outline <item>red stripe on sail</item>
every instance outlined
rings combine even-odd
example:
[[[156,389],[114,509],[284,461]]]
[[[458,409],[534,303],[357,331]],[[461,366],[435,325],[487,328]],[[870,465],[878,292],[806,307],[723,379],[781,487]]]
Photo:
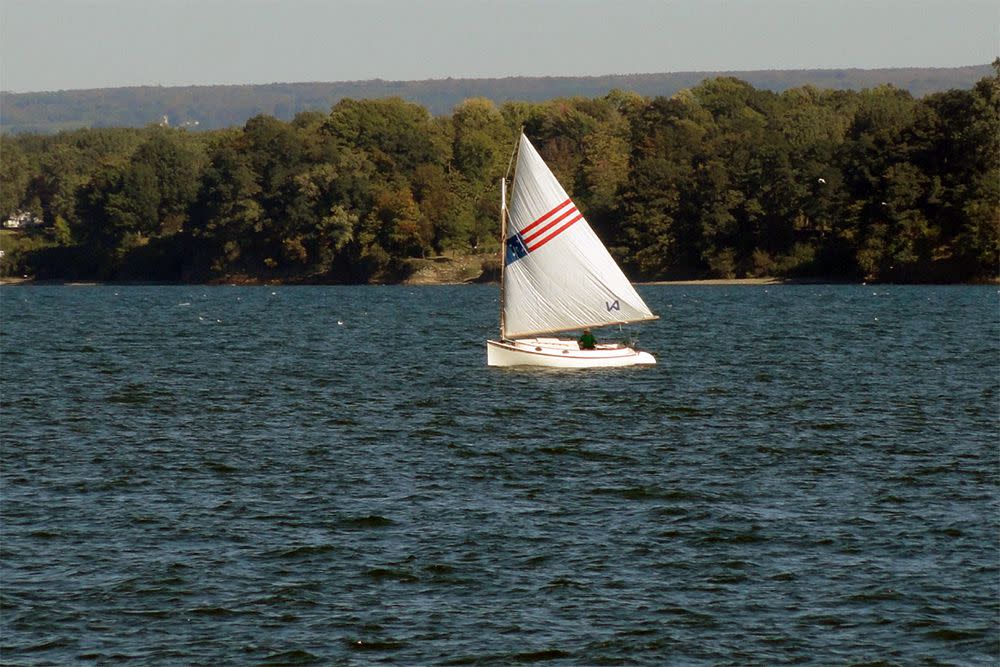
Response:
[[[526,234],[532,229],[546,220],[566,205],[571,203],[571,199],[567,199],[561,203],[521,230],[518,232],[523,236]]]
[[[543,234],[547,231],[561,222],[567,217],[578,212],[575,206],[572,206],[562,214],[552,220],[546,225],[529,236],[524,237],[525,244],[529,243]]]
[[[578,214],[552,233],[547,237],[532,246],[527,247],[528,251],[532,252],[538,249],[573,225],[576,222],[583,218],[582,214]]]

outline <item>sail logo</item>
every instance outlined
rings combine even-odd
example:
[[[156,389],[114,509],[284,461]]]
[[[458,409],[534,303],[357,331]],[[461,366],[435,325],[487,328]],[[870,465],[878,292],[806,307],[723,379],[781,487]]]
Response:
[[[564,232],[583,217],[571,200],[566,199],[506,240],[505,264],[509,264],[540,248]]]
[[[616,310],[619,311],[621,310],[619,300],[616,300],[612,302],[606,302],[606,308],[609,313]]]

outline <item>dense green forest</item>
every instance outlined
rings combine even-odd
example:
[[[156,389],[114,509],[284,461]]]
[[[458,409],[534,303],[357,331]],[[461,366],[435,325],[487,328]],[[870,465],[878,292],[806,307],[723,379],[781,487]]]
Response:
[[[683,72],[582,77],[520,77],[476,79],[454,78],[418,81],[391,81],[377,80],[342,82],[282,83],[251,85],[160,87],[156,86],[21,93],[0,92],[0,133],[46,133],[90,127],[142,127],[166,118],[172,126],[202,129],[218,129],[244,124],[251,116],[266,114],[287,121],[302,111],[327,110],[343,99],[374,99],[396,97],[425,106],[432,115],[445,115],[465,99],[483,97],[499,105],[509,101],[545,101],[559,97],[600,97],[615,89],[628,90],[646,96],[670,96],[681,90],[699,85],[704,80],[727,75],[742,79],[757,88],[779,92],[808,85],[822,88],[859,90],[889,84],[910,92],[915,97],[956,88],[967,89],[991,71],[988,65],[947,68],[924,68],[785,70],[730,72]]]
[[[6,275],[28,273],[40,278],[193,281],[251,279],[320,282],[391,280],[401,276],[409,259],[449,253],[488,253],[498,250],[498,182],[507,169],[518,130],[522,127],[631,278],[650,279],[776,275],[893,281],[960,281],[996,278],[1000,261],[1000,59],[994,73],[967,90],[951,90],[919,98],[889,85],[854,92],[801,87],[775,94],[731,77],[711,79],[669,97],[650,98],[617,90],[598,98],[566,98],[538,103],[467,99],[443,117],[402,99],[341,100],[328,112],[300,112],[289,122],[261,114],[234,128],[201,133],[163,127],[94,129],[0,138],[0,217],[26,211],[42,222],[38,227],[0,237],[6,253],[0,264]]]

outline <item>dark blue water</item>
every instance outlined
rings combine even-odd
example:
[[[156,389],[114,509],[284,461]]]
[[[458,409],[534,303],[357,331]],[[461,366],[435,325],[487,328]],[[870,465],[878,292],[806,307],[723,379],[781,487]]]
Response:
[[[0,289],[2,405],[2,532],[0,536],[0,658],[6,664],[277,664],[834,665],[994,665],[1000,660],[1000,455],[1000,312],[996,287],[803,286],[741,287],[648,286],[640,289],[662,320],[632,330],[661,363],[656,368],[560,372],[486,368],[484,341],[496,328],[496,287],[49,287]]]

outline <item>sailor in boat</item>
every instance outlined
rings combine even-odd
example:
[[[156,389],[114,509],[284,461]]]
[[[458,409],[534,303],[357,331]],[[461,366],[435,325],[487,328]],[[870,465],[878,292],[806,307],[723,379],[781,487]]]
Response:
[[[583,335],[579,338],[578,343],[581,350],[593,350],[596,346],[596,340],[589,328],[583,330]]]

